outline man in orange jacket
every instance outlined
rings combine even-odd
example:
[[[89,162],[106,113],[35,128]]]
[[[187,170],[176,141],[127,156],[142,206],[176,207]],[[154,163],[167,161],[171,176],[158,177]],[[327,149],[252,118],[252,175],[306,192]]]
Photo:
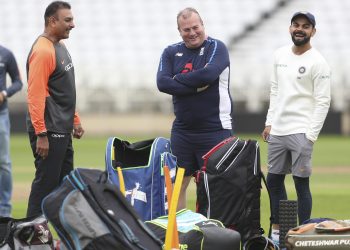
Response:
[[[80,139],[84,133],[78,113],[76,111],[76,96],[74,67],[69,52],[61,40],[69,38],[69,33],[75,26],[73,22],[73,17],[70,4],[62,1],[56,1],[47,6],[45,13],[45,26],[44,33],[39,36],[34,43],[27,59],[28,97],[28,105],[27,126],[30,142],[35,160],[36,173],[34,178],[28,203],[27,216],[34,216],[42,214],[41,205],[42,199],[57,187],[65,176],[73,169],[73,156],[72,137]]]

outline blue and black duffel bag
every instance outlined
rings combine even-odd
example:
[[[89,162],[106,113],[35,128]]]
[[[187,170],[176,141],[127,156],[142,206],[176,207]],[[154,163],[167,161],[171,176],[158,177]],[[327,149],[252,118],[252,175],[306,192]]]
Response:
[[[168,204],[167,200],[164,173],[164,166],[169,167],[171,179],[174,183],[176,172],[176,158],[171,152],[170,141],[162,137],[131,143],[116,137],[110,137],[107,142],[105,157],[106,169],[110,181],[114,184],[120,187],[120,181],[117,171],[117,167],[121,168],[125,186],[125,194],[126,198],[131,204],[139,215],[144,221],[154,219],[164,215],[168,214]]]

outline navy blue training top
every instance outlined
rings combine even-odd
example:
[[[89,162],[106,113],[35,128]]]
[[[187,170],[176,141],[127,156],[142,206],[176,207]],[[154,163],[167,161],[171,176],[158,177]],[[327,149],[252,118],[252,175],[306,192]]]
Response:
[[[161,57],[157,77],[157,83],[158,89],[162,92],[172,95],[174,108],[175,120],[173,124],[173,129],[195,130],[199,132],[206,132],[217,131],[223,129],[232,129],[232,120],[231,116],[232,106],[232,102],[229,90],[230,63],[228,51],[224,43],[219,40],[208,37],[200,47],[196,49],[190,49],[186,47],[184,42],[176,43],[165,48]],[[198,89],[207,85],[210,87],[198,92]]]
[[[19,71],[17,63],[14,56],[12,52],[6,48],[0,45],[0,92],[4,90],[7,92],[7,98],[11,97],[13,95],[17,92],[20,91],[23,85]],[[7,72],[9,74],[12,81],[12,84],[8,87],[7,88],[6,81],[6,76]],[[6,98],[2,104],[0,104],[0,110],[5,110],[8,106],[7,100]]]

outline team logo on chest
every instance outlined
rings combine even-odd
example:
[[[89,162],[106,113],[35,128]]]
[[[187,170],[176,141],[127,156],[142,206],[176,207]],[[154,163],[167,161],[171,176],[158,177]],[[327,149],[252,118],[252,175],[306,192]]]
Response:
[[[204,53],[204,48],[203,46],[200,50],[199,56],[202,56]]]
[[[307,69],[303,66],[301,66],[298,70],[298,71],[300,74],[304,74],[306,70]]]

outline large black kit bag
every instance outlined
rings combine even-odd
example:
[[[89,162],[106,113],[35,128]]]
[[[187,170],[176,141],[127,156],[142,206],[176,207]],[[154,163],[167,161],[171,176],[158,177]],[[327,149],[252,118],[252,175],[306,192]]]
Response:
[[[42,205],[42,209],[46,217],[54,227],[66,248],[70,250],[80,250],[99,249],[108,250],[145,249],[152,250],[161,249],[162,242],[150,231],[136,213],[133,208],[116,186],[109,182],[106,172],[96,169],[77,168],[64,178],[63,183],[54,191],[44,198]]]
[[[203,156],[204,161],[204,165],[201,170],[197,172],[196,178],[197,194],[196,211],[206,216],[207,218],[219,220],[227,227],[238,231],[241,235],[242,243],[253,237],[260,236],[264,233],[260,223],[260,211],[261,179],[266,184],[264,176],[261,170],[260,161],[260,153],[258,141],[253,140],[244,140],[234,137],[230,137],[220,143]]]
[[[183,209],[176,213],[177,228],[179,236],[180,249],[193,250],[240,250],[240,244],[241,240],[240,235],[237,231],[225,228],[221,222],[216,220],[208,219],[201,214],[193,212],[187,209]],[[168,224],[168,216],[162,216],[150,221],[146,221],[146,223],[149,227],[161,240],[165,241],[165,237]]]
[[[53,250],[54,248],[53,238],[48,226],[46,218],[42,215],[40,216],[30,217],[18,219],[9,217],[0,217],[0,250],[19,250],[17,249],[26,250]]]

